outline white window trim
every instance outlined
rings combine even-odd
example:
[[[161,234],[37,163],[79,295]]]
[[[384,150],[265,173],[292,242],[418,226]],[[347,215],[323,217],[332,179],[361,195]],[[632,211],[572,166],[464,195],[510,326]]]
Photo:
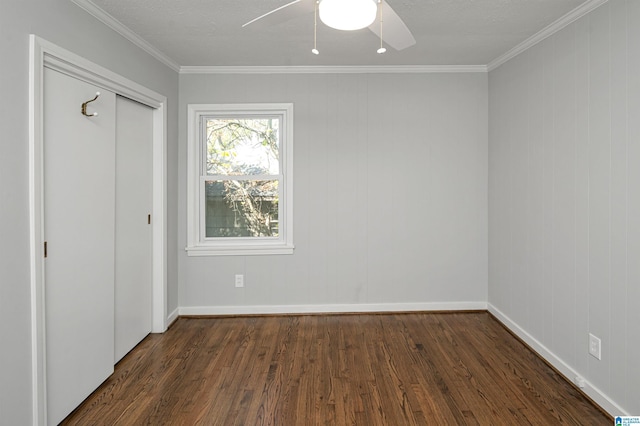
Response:
[[[293,103],[262,103],[260,104],[189,104],[187,125],[188,131],[187,160],[188,183],[187,198],[187,245],[186,249],[188,256],[243,255],[259,255],[292,254],[294,249],[293,236]],[[222,238],[218,239],[204,238],[201,199],[201,182],[200,167],[204,151],[201,146],[201,118],[212,115],[221,115],[238,116],[257,113],[268,115],[278,115],[282,117],[280,172],[282,176],[281,182],[282,190],[282,217],[279,217],[280,226],[279,239],[253,238]]]

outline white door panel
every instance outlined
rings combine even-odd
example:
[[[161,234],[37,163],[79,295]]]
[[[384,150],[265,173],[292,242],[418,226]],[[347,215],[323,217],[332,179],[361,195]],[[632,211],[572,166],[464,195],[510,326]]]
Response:
[[[89,118],[81,114],[81,104],[94,97],[99,88],[49,69],[44,69],[44,226],[48,255],[45,261],[45,281],[46,356],[48,424],[57,424],[66,416],[112,373],[114,362],[114,248],[115,219],[114,204],[115,188],[115,94],[104,90],[96,101],[89,105],[88,112],[98,112],[98,116]]]
[[[152,209],[152,149],[153,109],[123,97],[117,96],[116,105],[116,205],[115,312],[115,361],[117,362],[151,332],[152,320],[152,227],[147,221]]]

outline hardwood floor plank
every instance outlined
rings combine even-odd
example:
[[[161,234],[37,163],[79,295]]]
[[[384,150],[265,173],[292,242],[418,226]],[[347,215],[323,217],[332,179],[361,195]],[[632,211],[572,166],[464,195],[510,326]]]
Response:
[[[545,425],[549,424],[610,425],[612,420],[486,312],[470,313],[435,313],[242,317],[226,318],[181,318],[163,335],[150,335],[118,364],[113,375],[64,421],[65,425],[321,425]]]

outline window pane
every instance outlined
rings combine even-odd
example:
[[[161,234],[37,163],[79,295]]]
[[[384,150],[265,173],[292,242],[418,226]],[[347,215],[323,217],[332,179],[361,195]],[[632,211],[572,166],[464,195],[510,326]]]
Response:
[[[206,160],[206,175],[252,175],[267,174],[274,175],[279,174],[279,131],[280,119],[274,118],[234,118],[230,119],[210,118],[206,120],[207,151]]]
[[[206,205],[206,237],[278,237],[278,181],[244,181],[227,180],[223,181],[205,181]]]

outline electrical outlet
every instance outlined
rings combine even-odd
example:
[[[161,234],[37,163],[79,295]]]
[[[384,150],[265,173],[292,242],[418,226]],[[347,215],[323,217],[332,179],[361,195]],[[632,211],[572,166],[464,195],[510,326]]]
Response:
[[[240,288],[244,287],[244,275],[240,274],[236,274],[238,275],[235,275],[235,286],[236,288]]]
[[[597,337],[590,333],[589,334],[589,354],[590,354],[599,360],[601,360],[601,340]]]

